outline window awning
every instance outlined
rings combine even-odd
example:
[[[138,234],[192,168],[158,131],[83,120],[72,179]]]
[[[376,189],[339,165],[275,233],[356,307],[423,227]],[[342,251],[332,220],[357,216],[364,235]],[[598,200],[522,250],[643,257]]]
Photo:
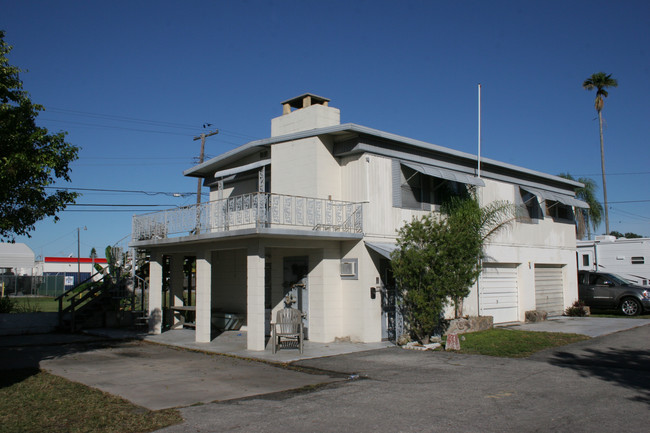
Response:
[[[215,172],[214,177],[216,178],[220,178],[237,174],[241,173],[258,168],[271,164],[271,159],[265,159],[252,163],[228,169]]]
[[[589,205],[585,202],[574,197],[567,195],[548,191],[539,189],[531,188],[527,186],[520,186],[520,190],[521,189],[534,195],[539,197],[544,200],[556,201],[569,206],[575,206],[575,207],[588,209]]]
[[[420,173],[430,176],[447,180],[449,180],[465,184],[469,184],[483,187],[485,184],[482,179],[468,174],[429,165],[417,163],[401,161],[401,164],[410,168]]]
[[[397,250],[397,245],[393,243],[369,242],[365,241],[366,247],[367,247],[378,253],[384,257],[390,260],[391,258],[391,254],[396,248]]]

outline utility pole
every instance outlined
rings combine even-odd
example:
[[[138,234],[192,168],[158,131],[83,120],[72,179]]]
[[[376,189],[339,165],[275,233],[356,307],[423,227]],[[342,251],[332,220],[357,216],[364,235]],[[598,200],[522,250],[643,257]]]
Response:
[[[200,218],[201,212],[200,206],[201,202],[202,178],[198,178],[197,195],[196,218],[196,225],[194,231],[194,233],[198,235],[200,233],[201,217]],[[199,164],[203,163],[204,159],[205,141],[206,137],[212,136],[218,134],[220,130],[216,129],[214,131],[207,133],[201,133],[200,135],[193,138],[193,141],[201,140],[201,148],[199,158]],[[212,124],[203,124],[204,128]]]
[[[77,227],[77,248],[78,246],[77,253],[77,259],[78,265],[77,280],[76,285],[79,285],[81,281],[80,278],[80,229],[83,227]],[[86,225],[82,228],[87,231],[87,229]]]
[[[200,152],[199,159],[198,163],[200,164],[204,162],[205,139],[207,137],[215,135],[219,133],[218,128],[213,131],[208,133],[203,133],[193,138],[193,141],[201,140],[201,147]],[[201,178],[198,179],[197,194],[197,209],[201,202],[201,198],[202,180]]]

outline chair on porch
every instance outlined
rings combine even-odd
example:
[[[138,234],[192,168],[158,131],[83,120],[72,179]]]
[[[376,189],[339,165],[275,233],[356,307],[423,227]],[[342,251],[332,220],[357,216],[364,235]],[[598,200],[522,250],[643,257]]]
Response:
[[[272,324],[272,353],[275,354],[278,347],[281,347],[283,341],[293,342],[293,341],[297,342],[301,355],[303,352],[303,332],[302,313],[300,310],[292,308],[285,308],[277,311],[276,320],[274,324]]]

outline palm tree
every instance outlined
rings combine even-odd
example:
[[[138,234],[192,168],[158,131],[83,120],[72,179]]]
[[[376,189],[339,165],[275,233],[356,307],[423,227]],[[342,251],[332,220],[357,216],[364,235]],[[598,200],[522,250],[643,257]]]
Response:
[[[591,178],[579,177],[577,181],[585,185],[581,188],[576,188],[575,193],[577,198],[585,202],[589,205],[589,209],[576,209],[576,230],[578,239],[583,239],[587,233],[587,239],[591,238],[591,230],[596,230],[598,225],[602,222],[603,205],[596,199],[596,194],[597,184]],[[571,180],[576,180],[572,175],[568,173],[563,173],[558,176]]]
[[[603,132],[602,111],[604,104],[604,100],[603,98],[608,96],[607,87],[617,87],[618,83],[616,79],[612,78],[610,74],[606,74],[603,72],[599,72],[593,74],[583,82],[583,88],[587,90],[597,89],[595,101],[595,107],[598,114],[600,138],[601,163],[603,187],[606,231],[609,235],[609,228],[608,207],[606,183],[604,155]]]

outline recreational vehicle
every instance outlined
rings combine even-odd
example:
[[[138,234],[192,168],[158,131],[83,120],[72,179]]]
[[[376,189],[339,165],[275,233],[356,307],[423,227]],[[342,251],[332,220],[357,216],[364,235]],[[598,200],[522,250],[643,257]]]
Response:
[[[612,236],[596,236],[596,240],[584,241],[577,241],[577,258],[579,270],[618,274],[632,283],[641,286],[650,286],[650,238],[625,239]]]

